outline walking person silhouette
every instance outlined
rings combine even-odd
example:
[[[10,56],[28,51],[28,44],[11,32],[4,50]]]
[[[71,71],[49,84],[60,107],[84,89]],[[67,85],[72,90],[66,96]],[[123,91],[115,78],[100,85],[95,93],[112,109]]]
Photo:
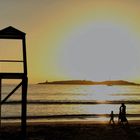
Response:
[[[128,121],[126,117],[126,107],[124,103],[122,103],[119,109],[119,115],[118,122],[120,123],[121,121],[121,124],[127,123],[128,125]]]
[[[111,111],[109,124],[113,123],[113,126],[115,124],[114,119],[114,115],[113,111]]]

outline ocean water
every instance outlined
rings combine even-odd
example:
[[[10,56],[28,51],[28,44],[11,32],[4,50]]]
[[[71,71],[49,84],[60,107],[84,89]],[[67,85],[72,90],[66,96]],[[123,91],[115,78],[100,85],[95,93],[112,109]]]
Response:
[[[109,119],[108,116],[112,110],[113,110],[116,115],[115,119],[117,120],[117,115],[119,112],[119,108],[121,103],[125,103],[126,107],[127,114],[128,120],[140,120],[140,86],[112,86],[78,85],[41,85],[35,84],[37,85],[29,85],[28,90],[28,100],[27,109],[28,121],[44,121],[53,120],[53,121],[57,120],[61,121],[78,120],[99,120],[103,121]],[[7,100],[7,104],[2,105],[2,114],[3,121],[12,120],[18,121],[18,120],[21,115],[21,103],[20,105],[21,98],[20,89],[15,93]],[[2,89],[2,98],[3,100],[14,87],[16,85],[9,85],[5,84]]]

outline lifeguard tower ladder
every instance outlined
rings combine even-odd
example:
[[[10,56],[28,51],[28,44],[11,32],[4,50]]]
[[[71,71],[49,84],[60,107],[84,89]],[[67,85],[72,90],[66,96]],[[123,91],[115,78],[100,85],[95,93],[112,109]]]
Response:
[[[25,33],[18,30],[10,26],[1,30],[0,31],[0,39],[14,39],[21,40],[22,42],[22,46],[23,60],[0,60],[0,63],[23,63],[23,68],[22,72],[6,72],[0,71],[0,127],[1,125],[1,106],[8,100],[10,96],[12,96],[19,87],[21,87],[22,91],[21,89],[21,126],[22,138],[25,139],[26,139],[26,129],[27,111],[27,89],[28,85],[27,68],[26,51],[26,42]],[[21,81],[7,96],[3,99],[1,98],[2,90],[2,85],[3,87],[2,80],[4,79],[21,79]],[[5,52],[2,53],[4,53],[6,52],[6,48],[5,47]]]

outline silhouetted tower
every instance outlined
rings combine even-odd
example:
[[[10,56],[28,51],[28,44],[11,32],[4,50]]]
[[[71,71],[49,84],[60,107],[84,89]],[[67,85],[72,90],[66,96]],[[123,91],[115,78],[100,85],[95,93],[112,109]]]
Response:
[[[21,110],[21,122],[22,138],[25,139],[26,139],[26,128],[27,110],[27,89],[28,85],[27,68],[26,51],[26,42],[25,33],[18,30],[10,26],[1,30],[0,31],[0,39],[12,39],[21,40],[22,42],[22,46],[23,60],[0,60],[0,63],[23,63],[23,68],[22,72],[6,72],[0,71],[0,126],[1,124],[1,107],[5,102],[6,104],[7,99],[14,94],[16,90],[20,87],[22,88],[21,93],[22,91],[21,96],[22,97],[21,100],[22,107]],[[2,80],[5,79],[21,79],[21,81],[7,96],[3,99],[1,98],[2,90],[1,90],[3,85],[2,84]],[[7,49],[8,48],[5,48],[5,52],[2,53],[5,53]],[[16,53],[18,53],[17,51]]]

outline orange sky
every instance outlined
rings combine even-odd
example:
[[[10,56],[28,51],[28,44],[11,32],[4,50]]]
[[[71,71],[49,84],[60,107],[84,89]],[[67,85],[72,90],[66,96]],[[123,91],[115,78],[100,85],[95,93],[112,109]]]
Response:
[[[140,26],[140,1],[136,0],[64,0],[26,0],[22,1],[14,0],[10,1],[6,0],[1,2],[0,9],[1,9],[0,16],[1,21],[0,25],[0,29],[10,26],[17,28],[27,33],[27,47],[28,69],[29,82],[34,83],[47,80],[83,79],[95,80],[122,79],[140,82]],[[1,58],[12,55],[12,57],[21,57],[21,54],[17,54],[19,50],[16,47],[10,51],[6,50],[2,46],[0,53]],[[9,68],[9,65],[4,67],[1,64],[1,70]],[[0,45],[7,44],[2,42]],[[14,69],[12,65],[10,69]]]

